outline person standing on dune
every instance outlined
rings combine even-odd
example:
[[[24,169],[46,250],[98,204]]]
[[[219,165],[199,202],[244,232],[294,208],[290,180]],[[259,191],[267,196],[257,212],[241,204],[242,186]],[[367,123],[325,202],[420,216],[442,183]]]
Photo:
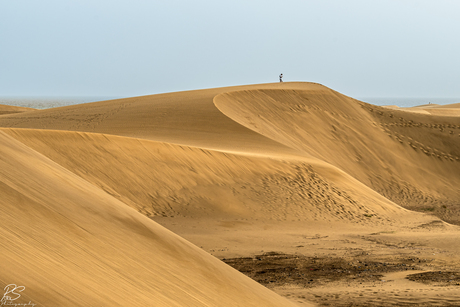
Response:
[[[282,72],[279,76],[280,82],[283,82],[282,77],[283,79],[283,75]]]

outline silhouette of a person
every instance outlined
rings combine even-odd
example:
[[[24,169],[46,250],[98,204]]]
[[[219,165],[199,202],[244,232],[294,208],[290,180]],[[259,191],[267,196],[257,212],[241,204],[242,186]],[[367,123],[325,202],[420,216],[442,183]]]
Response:
[[[283,75],[282,72],[279,76],[280,82],[283,82],[282,77],[283,79]]]

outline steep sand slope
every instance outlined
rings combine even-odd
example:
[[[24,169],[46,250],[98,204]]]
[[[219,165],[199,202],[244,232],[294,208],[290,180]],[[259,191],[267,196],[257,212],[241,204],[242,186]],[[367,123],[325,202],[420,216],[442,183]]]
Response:
[[[460,117],[442,117],[412,113],[372,106],[347,97],[327,88],[317,85],[312,85],[304,90],[265,89],[229,92],[216,96],[214,100],[217,107],[226,115],[245,126],[261,134],[297,150],[308,156],[312,156],[336,166],[378,192],[397,203],[407,207],[431,210],[446,219],[456,223],[460,222],[458,203],[460,196]],[[457,216],[453,220],[450,210],[455,210]]]
[[[24,303],[31,302],[40,306],[288,306],[292,304],[148,219],[84,180],[10,137],[0,132],[0,183],[2,223],[0,227],[1,245],[0,261],[1,265],[0,279],[3,284],[15,283],[25,288],[20,299],[13,302]]]

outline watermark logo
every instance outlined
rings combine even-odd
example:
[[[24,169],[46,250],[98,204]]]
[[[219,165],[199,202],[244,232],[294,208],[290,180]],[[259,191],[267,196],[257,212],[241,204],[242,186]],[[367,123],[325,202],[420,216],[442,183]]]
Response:
[[[5,293],[0,301],[0,306],[29,306],[34,307],[36,304],[31,303],[30,301],[27,303],[20,303],[16,300],[21,297],[21,292],[25,290],[25,286],[18,286],[15,284],[8,284],[4,289]]]

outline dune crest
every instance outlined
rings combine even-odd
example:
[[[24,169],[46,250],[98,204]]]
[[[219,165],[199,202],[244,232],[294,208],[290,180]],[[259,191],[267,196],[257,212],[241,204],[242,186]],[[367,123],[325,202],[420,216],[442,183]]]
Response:
[[[263,135],[308,155],[334,165],[391,200],[409,208],[434,208],[443,205],[455,208],[460,197],[458,186],[460,179],[460,118],[453,117],[448,119],[411,113],[374,106],[350,98],[324,87],[303,90],[249,90],[224,93],[215,97],[214,102],[223,113],[243,125]],[[460,219],[450,220],[459,223]],[[448,213],[444,218],[449,219]]]

